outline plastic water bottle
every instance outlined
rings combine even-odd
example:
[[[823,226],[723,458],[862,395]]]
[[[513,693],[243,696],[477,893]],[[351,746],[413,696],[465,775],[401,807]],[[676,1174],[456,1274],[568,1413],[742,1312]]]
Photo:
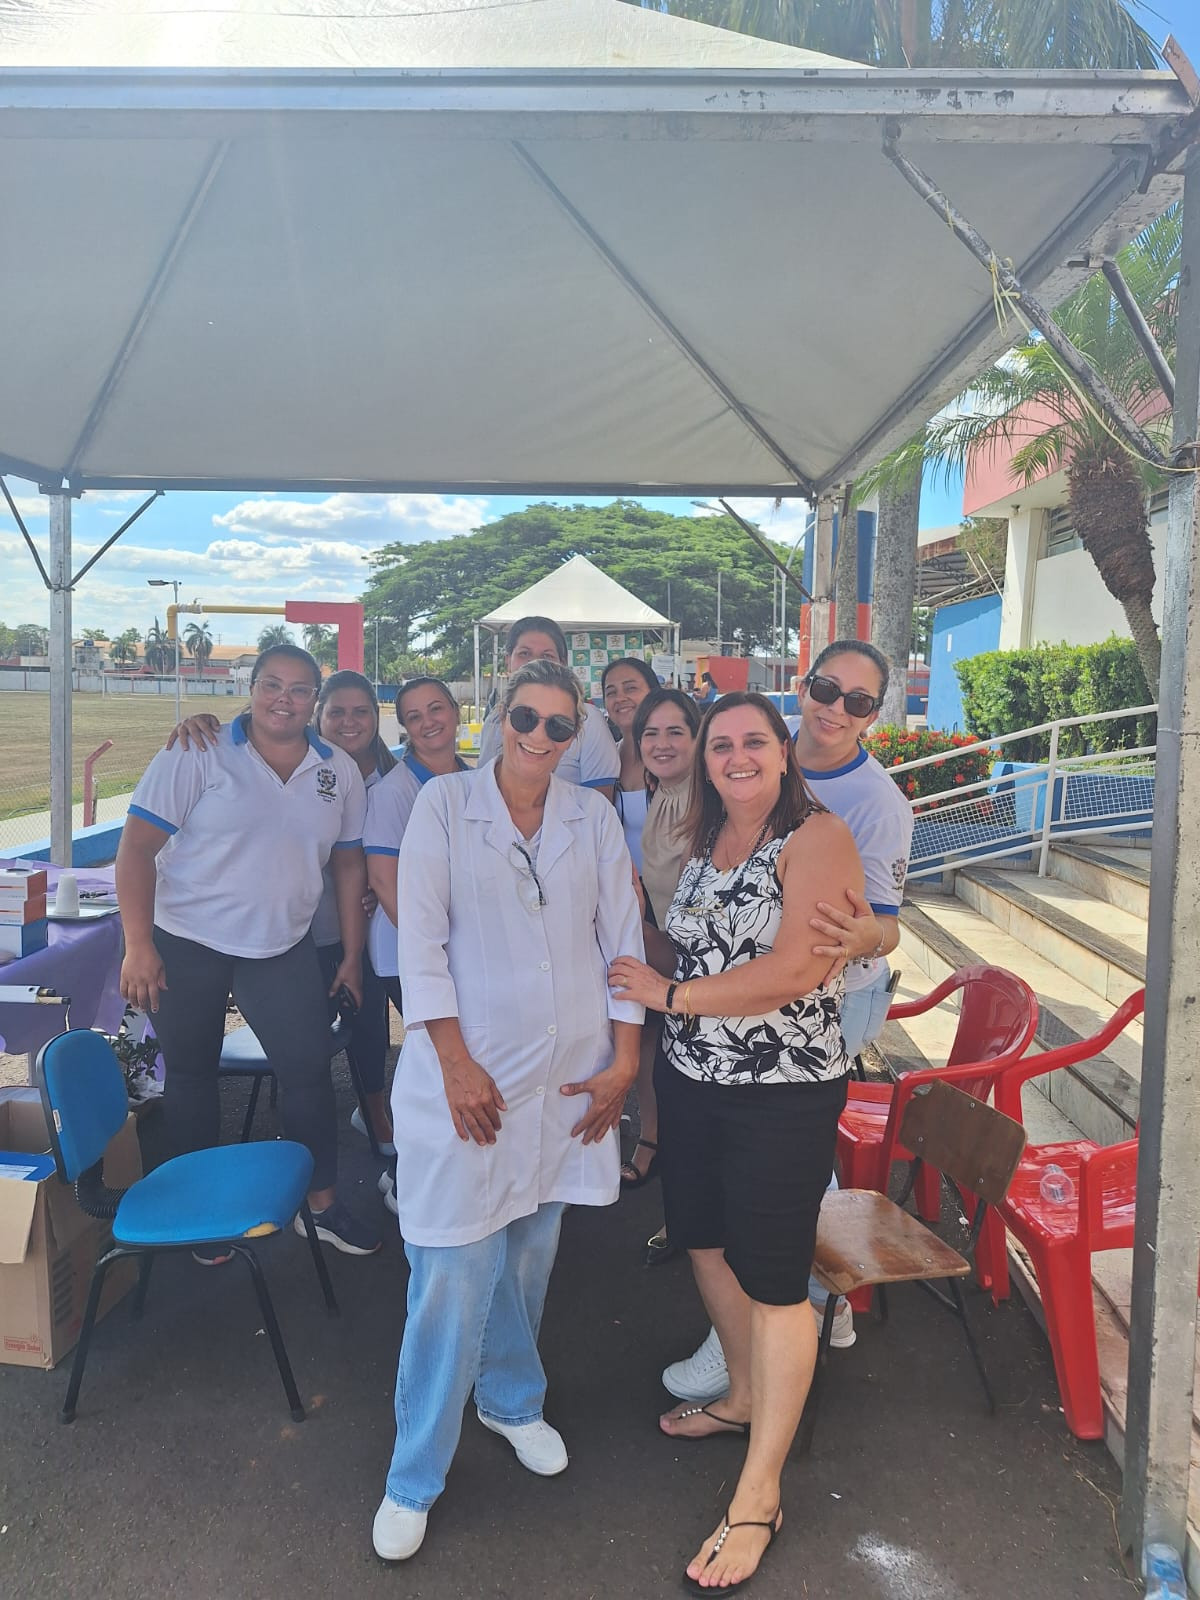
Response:
[[[1143,1575],[1146,1587],[1145,1600],[1187,1600],[1187,1589],[1180,1557],[1172,1546],[1164,1542],[1152,1542],[1145,1545],[1143,1551]]]
[[[1050,1164],[1045,1168],[1040,1181],[1040,1192],[1043,1199],[1052,1204],[1065,1206],[1074,1200],[1076,1192],[1074,1183],[1070,1176],[1057,1164]]]

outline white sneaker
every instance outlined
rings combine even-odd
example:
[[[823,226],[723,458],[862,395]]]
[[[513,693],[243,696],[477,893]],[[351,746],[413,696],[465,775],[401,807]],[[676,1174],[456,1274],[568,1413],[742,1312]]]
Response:
[[[377,1186],[382,1196],[385,1207],[393,1216],[398,1216],[398,1205],[395,1193],[395,1184],[390,1172],[385,1169],[378,1179]]]
[[[840,1297],[834,1317],[830,1343],[832,1348],[844,1349],[854,1346],[856,1339],[852,1309],[847,1299]],[[812,1307],[819,1331],[823,1325],[824,1307],[818,1308],[814,1303]]]
[[[428,1513],[415,1511],[399,1505],[385,1496],[375,1515],[372,1533],[374,1551],[382,1560],[399,1561],[408,1559],[418,1551],[425,1537]]]
[[[369,1138],[368,1130],[360,1108],[356,1105],[351,1114],[350,1123],[351,1128],[365,1138]],[[393,1141],[375,1141],[382,1156],[389,1157],[396,1157],[396,1148]]]
[[[709,1334],[699,1348],[689,1357],[666,1367],[662,1373],[662,1383],[667,1390],[678,1399],[706,1403],[726,1394],[729,1386],[728,1373],[722,1347],[715,1328],[710,1328]]]
[[[520,1425],[507,1425],[491,1419],[477,1411],[482,1426],[507,1439],[513,1447],[518,1460],[528,1470],[538,1475],[551,1476],[562,1472],[568,1466],[568,1456],[562,1436],[543,1420]]]

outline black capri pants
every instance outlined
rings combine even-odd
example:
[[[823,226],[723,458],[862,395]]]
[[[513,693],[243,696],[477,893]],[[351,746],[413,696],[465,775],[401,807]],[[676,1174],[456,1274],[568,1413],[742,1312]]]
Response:
[[[673,1245],[689,1250],[720,1249],[743,1291],[753,1300],[768,1305],[791,1305],[806,1302],[820,1207],[833,1170],[838,1120],[847,1100],[848,1074],[825,1082],[718,1084],[692,1079],[676,1070],[660,1049],[654,1070],[659,1112],[659,1157],[668,1237]]]
[[[153,1026],[162,1046],[166,1074],[164,1106],[168,1135],[179,1153],[218,1145],[220,1141],[220,1111],[217,1072],[223,1040],[227,998],[230,994],[264,1049],[280,1088],[280,1120],[285,1136],[306,1146],[314,1158],[313,1190],[332,1187],[337,1173],[336,1112],[330,1065],[328,1014],[316,948],[310,935],[279,956],[267,958],[234,957],[154,927],[153,938],[165,969],[167,988],[161,992]]]

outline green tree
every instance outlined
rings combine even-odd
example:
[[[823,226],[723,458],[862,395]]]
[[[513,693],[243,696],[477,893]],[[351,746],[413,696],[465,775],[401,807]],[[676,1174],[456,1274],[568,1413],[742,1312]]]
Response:
[[[16,653],[23,656],[47,655],[49,646],[49,636],[48,629],[41,625],[26,623],[18,625],[15,631]]]
[[[260,652],[282,644],[294,645],[295,639],[287,625],[281,623],[264,627],[257,638],[257,647]]]
[[[211,655],[213,644],[208,621],[198,623],[193,621],[184,629],[183,644],[193,658],[196,678],[200,676]]]
[[[102,628],[87,628],[82,631],[81,637],[86,641],[93,642],[107,642],[109,638],[108,633]]]
[[[17,631],[0,622],[0,660],[8,660],[18,653],[17,642]]]
[[[1155,575],[1147,518],[1147,495],[1162,480],[1150,463],[1137,459],[1081,394],[1046,342],[1034,335],[981,375],[967,395],[928,425],[925,433],[888,460],[888,470],[911,476],[930,461],[946,471],[960,471],[970,459],[1010,450],[1013,482],[1024,486],[1055,471],[1066,469],[1071,523],[1107,588],[1123,608],[1151,696],[1157,699],[1161,646],[1151,609]],[[1155,376],[1105,278],[1097,273],[1059,308],[1054,319],[1123,403],[1166,446],[1171,415]],[[1143,230],[1118,256],[1120,268],[1169,361],[1174,351],[1182,225],[1180,209],[1175,206]]]
[[[336,667],[338,647],[337,635],[331,627],[317,623],[303,624],[304,646],[320,665],[332,668]]]
[[[533,505],[465,535],[413,545],[392,544],[377,552],[364,600],[367,619],[380,618],[380,662],[400,659],[421,640],[420,655],[446,659],[455,675],[471,670],[473,623],[544,576],[573,554],[582,554],[648,604],[681,624],[683,637],[716,638],[717,574],[721,574],[723,632],[747,652],[771,640],[771,564],[734,521],[726,517],[677,517],[622,499],[603,507]]]
[[[160,623],[156,615],[144,638],[144,653],[146,666],[154,673],[163,674],[170,670],[174,662],[174,641],[170,640]]]

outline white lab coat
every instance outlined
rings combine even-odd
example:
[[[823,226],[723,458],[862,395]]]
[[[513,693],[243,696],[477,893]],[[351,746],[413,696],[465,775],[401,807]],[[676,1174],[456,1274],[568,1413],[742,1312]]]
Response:
[[[399,855],[400,969],[407,1031],[392,1090],[399,1224],[406,1241],[426,1247],[474,1243],[550,1201],[598,1205],[614,1203],[619,1194],[619,1151],[615,1131],[587,1147],[569,1131],[587,1111],[586,1097],[561,1095],[561,1085],[586,1080],[609,1065],[613,1054],[611,1020],[642,1023],[643,1007],[610,996],[606,967],[619,953],[644,957],[640,918],[619,817],[606,798],[551,777],[536,864],[547,904],[540,909],[515,841],[519,838],[488,762],[477,770],[438,777],[425,784],[413,807]],[[494,1146],[459,1139],[449,1112],[437,1057],[423,1021],[457,1015],[468,1051],[496,1081],[508,1108]]]

